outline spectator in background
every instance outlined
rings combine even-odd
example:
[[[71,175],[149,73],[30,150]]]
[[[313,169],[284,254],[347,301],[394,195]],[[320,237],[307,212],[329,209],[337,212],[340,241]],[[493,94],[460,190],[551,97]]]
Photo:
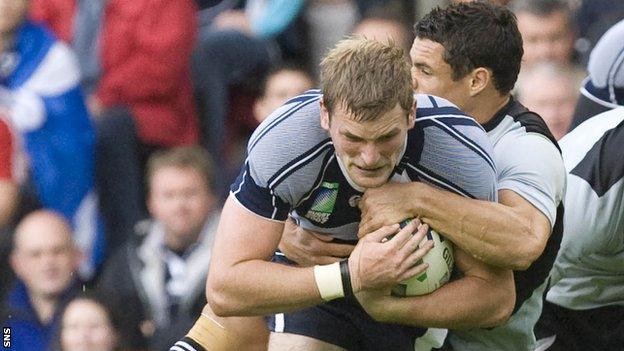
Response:
[[[576,30],[571,11],[566,3],[562,0],[514,0],[509,3],[510,8],[516,15],[519,29],[522,35],[524,52],[522,68],[528,68],[540,61],[553,61],[565,64],[573,63],[574,45]]]
[[[260,123],[270,115],[274,111],[285,103],[289,99],[298,95],[314,87],[314,81],[310,73],[293,65],[294,66],[282,66],[274,70],[268,74],[261,90],[261,94],[254,104],[254,118]]]
[[[185,334],[200,313],[205,302],[205,281],[210,261],[213,238],[219,216],[217,200],[212,190],[213,170],[206,152],[198,147],[186,147],[155,153],[148,163],[147,176],[149,188],[148,207],[153,218],[136,226],[138,235],[113,257],[105,269],[100,284],[107,294],[128,307],[126,323],[136,329],[131,339],[122,341],[123,346],[137,348],[149,347],[154,350],[167,350],[170,345]],[[257,332],[252,329],[248,333]]]
[[[19,204],[19,182],[16,170],[16,151],[17,147],[14,133],[10,129],[8,123],[5,122],[4,117],[0,114],[0,301],[2,301],[10,286],[13,278],[13,273],[10,268],[8,262],[8,257],[11,250],[10,235],[11,227],[15,213]]]
[[[558,140],[566,134],[570,127],[579,95],[578,90],[582,77],[582,71],[570,66],[548,61],[538,63],[522,72],[517,82],[516,91],[519,101],[530,110],[535,111],[543,118],[554,137]]]
[[[226,126],[228,119],[228,109],[232,103],[229,98],[229,89],[234,86],[261,80],[273,64],[290,55],[303,65],[305,53],[292,53],[298,51],[304,51],[306,41],[296,27],[298,17],[305,4],[305,0],[248,0],[246,1],[225,1],[217,7],[220,12],[212,19],[203,24],[196,50],[193,56],[193,77],[195,84],[200,112],[202,143],[209,151],[219,165],[227,163],[228,157],[226,150]],[[216,168],[216,193],[223,197],[231,180],[221,168]]]
[[[356,25],[351,34],[381,41],[383,42],[391,39],[401,47],[408,53],[410,49],[413,40],[413,36],[407,25],[402,20],[400,14],[393,13],[391,8],[381,7],[371,8]]]
[[[70,43],[76,51],[83,76],[83,86],[88,96],[90,108],[95,117],[104,117],[106,110],[118,106],[128,107],[135,119],[140,140],[149,147],[170,146],[193,143],[197,140],[196,129],[196,117],[193,105],[189,65],[189,58],[195,42],[196,24],[196,8],[192,0],[169,1],[127,0],[95,1],[77,0],[32,0],[32,18],[45,22],[63,40]]]
[[[597,43],[591,53],[587,69],[589,75],[585,79],[580,89],[581,96],[576,107],[572,128],[577,126],[589,118],[599,113],[624,105],[624,56],[621,55],[624,50],[624,20],[621,20],[605,33]]]
[[[611,0],[569,0],[572,4],[576,5],[575,14],[578,29],[579,39],[575,45],[576,49],[581,53],[581,62],[584,66],[588,62],[590,51],[596,44],[602,35],[610,28],[624,18],[624,2]]]
[[[94,190],[94,133],[79,85],[79,73],[74,56],[66,45],[56,39],[42,27],[25,19],[29,0],[0,0],[0,109],[6,117],[5,121],[20,141],[28,161],[28,179],[22,186],[22,202],[27,202],[27,197],[35,197],[29,202],[36,202],[35,206],[57,211],[71,223],[77,244],[88,258],[80,270],[84,277],[90,277],[95,267],[102,260],[104,244],[99,222],[96,196]]]
[[[484,0],[486,1],[497,5],[506,6],[511,0]],[[452,3],[471,2],[477,0],[451,0]]]
[[[68,303],[62,315],[59,337],[60,351],[113,351],[118,350],[119,338],[121,327],[115,313],[114,309],[105,297],[92,293],[84,293],[77,296]]]
[[[32,0],[31,13],[32,17],[49,25],[56,35],[70,44],[76,52],[82,75],[82,85],[87,97],[92,116],[96,119],[98,132],[98,187],[101,193],[103,210],[109,226],[108,230],[113,248],[122,243],[136,221],[144,217],[140,166],[153,150],[172,146],[196,143],[198,139],[196,113],[193,98],[189,60],[195,43],[196,25],[196,7],[192,0],[109,0]],[[139,146],[137,151],[137,134]]]
[[[260,123],[270,115],[275,110],[284,104],[287,100],[300,94],[314,87],[314,82],[310,73],[303,68],[287,64],[285,65],[280,65],[269,73],[261,83],[259,96],[255,100],[252,107],[253,111],[253,127]],[[236,176],[247,155],[246,149],[249,135],[244,134],[242,138],[230,138],[229,142],[228,163],[222,162],[221,171],[219,174],[227,174],[226,178],[234,179]],[[217,197],[222,193],[216,192]]]
[[[49,350],[60,321],[61,308],[78,290],[76,275],[80,255],[74,244],[69,223],[61,215],[47,211],[38,211],[30,214],[19,223],[15,232],[14,245],[10,258],[11,265],[18,278],[4,304],[8,309],[2,319],[2,325],[11,328],[13,346],[19,351],[44,351]]]
[[[15,174],[16,148],[17,150],[14,132],[10,130],[9,126],[2,115],[0,118],[0,231],[9,225],[17,208],[19,196],[17,175]]]

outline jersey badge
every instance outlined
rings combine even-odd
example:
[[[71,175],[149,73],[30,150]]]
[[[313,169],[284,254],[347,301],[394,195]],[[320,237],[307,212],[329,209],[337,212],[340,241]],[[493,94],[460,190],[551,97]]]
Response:
[[[309,219],[318,223],[324,224],[328,221],[331,214],[333,212],[337,197],[339,184],[337,183],[323,182],[318,192],[315,200],[312,206],[305,216]]]

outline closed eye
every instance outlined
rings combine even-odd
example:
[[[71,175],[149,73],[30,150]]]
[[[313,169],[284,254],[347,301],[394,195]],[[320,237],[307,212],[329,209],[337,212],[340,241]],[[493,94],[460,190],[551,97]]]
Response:
[[[432,73],[431,69],[429,66],[422,64],[415,64],[414,67],[423,74],[427,75],[431,75]]]
[[[392,140],[396,135],[396,133],[391,133],[393,134],[388,134],[380,137],[376,140],[379,142],[386,142]]]
[[[350,134],[345,134],[346,139],[351,142],[360,142],[364,141],[364,139],[354,135]]]

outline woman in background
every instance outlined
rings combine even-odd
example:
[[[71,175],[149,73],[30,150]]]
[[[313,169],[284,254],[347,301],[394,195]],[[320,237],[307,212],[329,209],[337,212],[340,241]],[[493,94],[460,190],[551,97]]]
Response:
[[[92,294],[85,294],[77,297],[68,303],[62,317],[62,323],[60,333],[60,350],[65,351],[114,351],[119,350],[119,327],[112,315],[112,310],[100,296]]]

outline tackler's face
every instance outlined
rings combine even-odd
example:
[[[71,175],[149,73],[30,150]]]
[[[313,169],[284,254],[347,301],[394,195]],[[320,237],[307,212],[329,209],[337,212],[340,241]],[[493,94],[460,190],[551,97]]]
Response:
[[[414,118],[413,111],[404,111],[398,103],[394,108],[384,113],[376,119],[371,121],[358,121],[357,118],[340,106],[335,107],[331,115],[324,105],[321,106],[321,125],[329,133],[334,145],[335,152],[349,178],[358,186],[364,188],[372,188],[381,186],[388,181],[404,150],[408,131],[414,126]]]
[[[0,36],[4,35],[13,31],[22,22],[26,15],[28,8],[29,0],[0,0]]]
[[[439,43],[426,39],[422,39],[417,37],[414,41],[410,53],[410,57],[412,62],[411,73],[413,89],[419,93],[434,95],[447,99],[456,105],[461,109],[465,109],[470,97],[469,83],[470,77],[468,76],[455,80],[453,78],[453,69],[444,59],[444,47]]]

